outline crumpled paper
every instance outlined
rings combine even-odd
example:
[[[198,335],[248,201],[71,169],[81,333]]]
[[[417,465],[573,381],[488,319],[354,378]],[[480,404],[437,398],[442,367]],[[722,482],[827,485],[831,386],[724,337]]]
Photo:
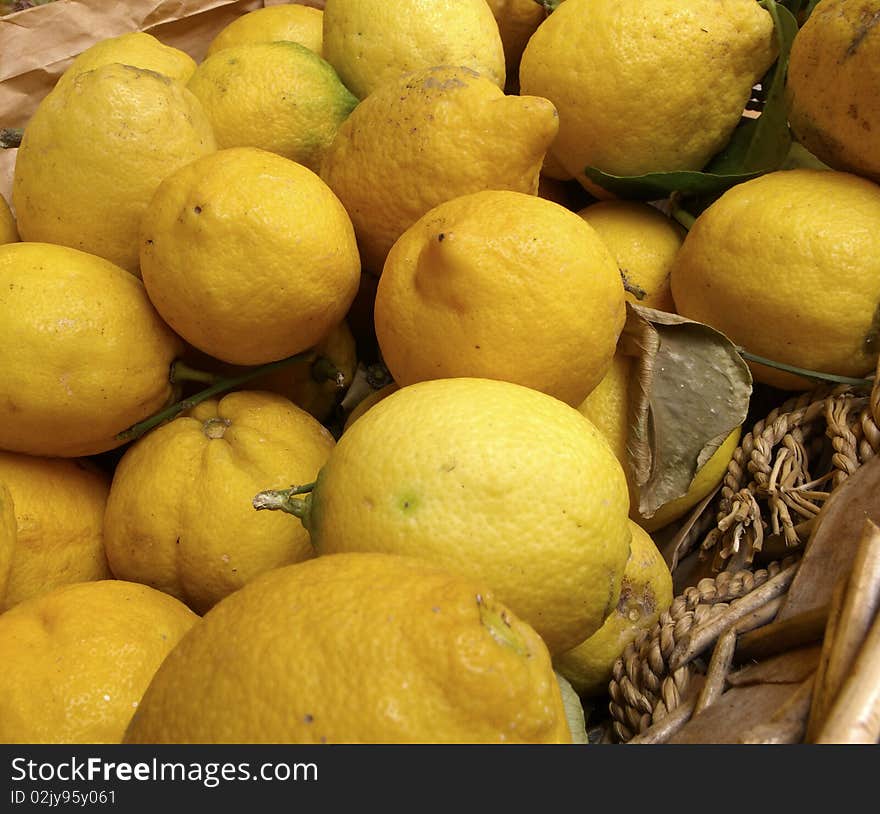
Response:
[[[198,62],[203,59],[209,43],[218,32],[238,16],[261,7],[282,4],[281,0],[56,0],[56,2],[0,17],[0,127],[23,127],[41,100],[52,88],[60,75],[78,54],[98,41],[132,31],[145,31],[166,44],[184,50]],[[10,201],[16,150],[0,150],[0,194]],[[302,4],[323,8],[324,0],[297,0]]]

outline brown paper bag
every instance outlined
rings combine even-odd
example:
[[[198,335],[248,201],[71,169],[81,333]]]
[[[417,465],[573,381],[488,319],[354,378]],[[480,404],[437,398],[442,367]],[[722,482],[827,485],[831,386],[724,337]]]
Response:
[[[283,0],[56,0],[56,2],[0,17],[0,127],[23,127],[40,101],[52,88],[60,75],[78,54],[100,40],[135,31],[146,31],[166,44],[181,49],[198,61],[203,59],[209,43],[218,32],[238,16],[261,7],[282,4]],[[16,150],[0,150],[0,194],[10,201]],[[323,0],[297,0],[306,5],[323,8]]]

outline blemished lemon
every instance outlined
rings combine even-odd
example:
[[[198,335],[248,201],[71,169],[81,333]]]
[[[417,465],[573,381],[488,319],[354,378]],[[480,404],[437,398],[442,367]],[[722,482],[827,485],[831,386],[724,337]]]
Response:
[[[148,587],[111,579],[64,586],[22,603],[0,615],[0,663],[15,666],[0,672],[0,742],[11,744],[118,744],[156,669],[198,617],[176,599]]]
[[[312,50],[295,42],[277,41],[231,46],[203,61],[186,85],[199,100],[212,126],[219,148],[242,147],[258,147],[278,154],[318,172],[323,155],[340,125],[356,106],[357,100],[343,85],[333,68]]]
[[[395,243],[384,265],[375,300],[375,329],[383,359],[394,380],[403,386],[428,379],[463,377],[490,378],[514,382],[547,393],[573,406],[579,405],[606,373],[625,319],[624,288],[616,262],[595,231],[578,215],[549,200],[518,192],[490,190],[457,197],[430,210]]]
[[[799,29],[793,42],[786,77],[786,93],[792,133],[810,152],[835,169],[853,172],[880,182],[880,157],[877,150],[876,134],[880,126],[880,74],[876,67],[880,58],[880,0],[871,0],[855,3],[838,0],[822,0]]]
[[[387,84],[363,101],[341,126],[324,159],[321,175],[345,206],[353,222],[365,268],[378,276],[394,242],[432,207],[458,196],[490,188],[536,194],[542,159],[558,128],[555,109],[546,99],[506,95],[490,81],[467,68],[434,67]]]
[[[671,273],[672,294],[679,314],[714,327],[751,354],[807,370],[855,377],[866,376],[874,370],[878,354],[880,287],[880,185],[848,173],[808,169],[770,172],[729,189],[697,218],[675,260]],[[751,361],[750,368],[757,381],[784,389],[809,389],[815,381]]]
[[[9,509],[13,514],[15,535],[5,582],[5,589],[0,590],[0,613],[21,602],[65,584],[105,579],[111,576],[104,551],[103,518],[111,481],[106,475],[84,462],[58,458],[47,458],[0,451],[0,481],[8,489]]]
[[[334,446],[333,437],[317,420],[279,395],[266,392],[245,391],[228,394],[220,400],[208,400],[133,443],[116,466],[105,515],[105,548],[114,577],[146,584],[175,596],[201,614],[265,570],[307,559],[314,555],[306,530],[273,513],[255,514],[250,500],[265,482],[303,483],[313,480]]]
[[[17,524],[14,512],[14,505],[12,495],[5,483],[0,480],[0,608],[5,602],[14,553],[17,543]]]
[[[633,413],[630,401],[633,358],[617,351],[613,358],[607,374],[577,409],[595,424],[606,439],[624,470],[629,490],[630,517],[648,531],[654,531],[680,518],[717,487],[723,478],[741,436],[741,427],[735,427],[713,453],[697,471],[685,494],[662,505],[648,519],[639,512],[639,495],[629,457],[628,444]]]
[[[249,43],[262,42],[289,41],[298,43],[310,49],[318,55],[322,55],[323,23],[323,13],[320,9],[298,3],[286,3],[257,9],[239,16],[217,33],[208,46],[206,56],[210,56],[217,52],[226,48]]]
[[[14,217],[7,202],[4,197],[0,194],[0,245],[19,241],[19,237]]]
[[[363,99],[378,88],[408,73],[438,65],[461,66],[477,71],[500,88],[504,88],[506,76],[504,48],[495,18],[486,0],[400,0],[392,6],[383,0],[327,0],[324,7],[323,26],[324,57],[335,67],[345,85],[359,98]]]
[[[320,342],[345,316],[359,285],[360,267],[355,236],[349,217],[339,200],[316,174],[296,162],[257,148],[223,149],[193,162],[165,177],[152,200],[141,224],[141,267],[146,290],[162,317],[185,340],[208,355],[233,364],[257,365],[297,354]]]
[[[20,242],[0,246],[0,379],[5,397],[0,400],[0,449],[42,456],[76,457],[96,454],[122,445],[117,435],[167,405],[174,395],[169,378],[171,365],[184,345],[158,316],[139,279],[105,259],[67,247],[42,243]]]
[[[345,431],[321,471],[312,492],[303,499],[292,497],[284,506],[258,497],[255,506],[298,510],[319,555],[365,551],[417,556],[492,587],[501,601],[538,631],[552,653],[571,648],[597,630],[616,604],[629,546],[628,500],[625,474],[607,443],[592,423],[562,401],[521,385],[487,379],[461,378],[427,381],[403,387],[375,404]]]
[[[154,36],[145,32],[137,31],[102,39],[79,54],[59,78],[54,89],[65,87],[81,74],[109,64],[119,63],[146,70],[153,71],[185,84],[196,69],[196,61],[184,51],[164,44]]]
[[[12,199],[22,240],[60,244],[103,257],[137,275],[138,271],[138,227],[149,202],[162,179],[169,173],[216,148],[212,128],[198,101],[180,82],[149,70],[113,63],[82,73],[44,98],[26,126],[15,164]]]
[[[588,187],[584,169],[589,165],[614,175],[638,175],[654,171],[699,170],[728,142],[755,84],[772,64],[776,47],[771,14],[751,0],[565,0],[539,27],[527,43],[520,66],[520,92],[549,98],[558,109],[561,127],[550,151],[573,176]]]
[[[423,561],[390,555],[361,553],[326,556],[267,572],[216,606],[183,639],[158,670],[132,720],[124,741],[131,743],[571,743],[560,691],[544,644],[536,633],[497,599],[490,586],[453,575]]]
[[[632,538],[631,553],[625,569],[618,604],[599,630],[578,646],[554,658],[554,667],[582,697],[598,696],[606,692],[612,675],[614,663],[640,631],[653,628],[662,613],[668,609],[673,599],[673,585],[670,570],[649,534],[636,524],[631,522]]]
[[[674,311],[674,303],[671,294],[669,276],[673,260],[684,239],[685,229],[654,207],[637,201],[603,201],[584,208],[578,214],[595,229],[614,257],[626,284],[625,300],[648,307],[669,312]]]

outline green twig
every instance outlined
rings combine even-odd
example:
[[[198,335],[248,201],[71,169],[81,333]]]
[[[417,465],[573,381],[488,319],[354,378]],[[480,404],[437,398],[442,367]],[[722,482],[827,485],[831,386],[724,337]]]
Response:
[[[186,381],[190,381],[199,382],[210,385],[216,384],[220,379],[219,375],[193,368],[179,360],[172,363],[170,378],[171,383],[176,383]]]
[[[863,378],[857,378],[809,370],[773,360],[747,351],[743,347],[737,346],[737,351],[744,359],[800,376],[817,380],[857,386],[873,384],[873,377]]]
[[[213,385],[186,399],[180,401],[160,411],[146,419],[117,434],[116,439],[122,441],[135,440],[157,426],[176,417],[181,413],[190,409],[208,399],[275,370],[308,357],[314,352],[310,350],[281,360],[256,367],[241,375],[234,377],[219,379]],[[176,362],[171,371],[176,367]]]

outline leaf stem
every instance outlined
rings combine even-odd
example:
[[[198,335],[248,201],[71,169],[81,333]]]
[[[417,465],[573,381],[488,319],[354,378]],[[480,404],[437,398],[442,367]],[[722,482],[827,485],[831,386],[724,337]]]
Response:
[[[747,351],[740,346],[736,346],[736,350],[744,359],[797,375],[822,381],[828,381],[842,384],[855,385],[871,385],[874,381],[873,377],[863,378],[858,378],[810,370],[779,362]]]
[[[310,350],[267,364],[258,366],[238,376],[218,379],[209,387],[184,400],[179,401],[121,432],[115,438],[122,441],[135,440],[157,426],[176,417],[181,413],[216,395],[222,393],[272,371],[308,357],[314,352]],[[172,379],[176,374],[177,361],[172,367]]]
[[[697,218],[681,206],[679,193],[675,192],[670,197],[670,216],[688,231],[692,228]]]
[[[190,381],[201,382],[210,385],[216,384],[220,377],[216,374],[193,368],[187,365],[180,360],[176,360],[171,367],[170,382],[175,383],[185,381]]]
[[[309,511],[310,501],[309,496],[315,486],[315,482],[293,486],[286,489],[275,489],[265,490],[257,494],[251,502],[255,510],[279,510],[297,517],[305,523]],[[304,494],[308,496],[305,498],[295,497]]]

